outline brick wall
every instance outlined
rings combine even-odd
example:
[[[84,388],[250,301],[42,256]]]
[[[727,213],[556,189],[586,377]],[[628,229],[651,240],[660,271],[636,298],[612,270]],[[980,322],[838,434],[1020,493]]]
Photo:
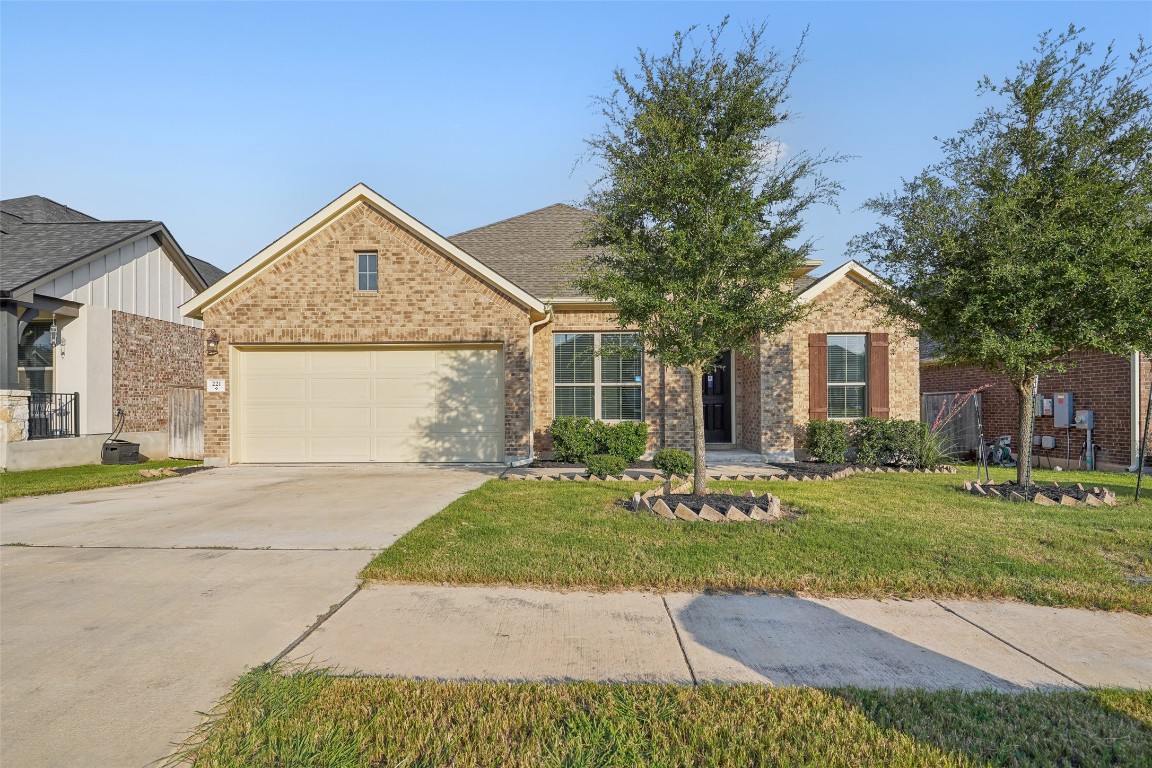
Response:
[[[808,337],[810,333],[857,334],[884,332],[889,333],[889,393],[890,419],[919,419],[920,372],[918,339],[905,328],[894,325],[881,308],[871,303],[870,289],[849,275],[815,298],[809,316],[791,328],[780,338],[765,342],[761,353],[767,358],[774,358],[775,377],[779,377],[784,369],[785,347],[789,347],[792,376],[790,435],[777,425],[779,404],[787,400],[782,381],[772,381],[773,406],[765,421],[764,452],[802,449],[804,434],[809,418],[809,380]]]
[[[761,394],[760,353],[758,348],[748,355],[734,354],[734,393],[736,398],[735,441],[738,448],[759,453],[761,449],[761,415],[760,400]]]
[[[115,424],[115,411],[122,408],[125,413],[125,431],[132,432],[166,431],[168,426],[169,394],[172,387],[204,387],[204,333],[201,329],[128,313],[112,311],[113,424]]]
[[[221,338],[220,354],[206,358],[206,377],[229,379],[229,346],[246,344],[451,343],[463,342],[502,343],[504,351],[506,452],[509,457],[527,455],[529,423],[528,311],[470,274],[368,205],[361,202],[276,260],[203,312],[206,331],[215,330]],[[229,457],[229,393],[206,393],[205,456]],[[378,252],[379,292],[356,292],[356,252]]]
[[[1131,447],[1131,358],[1081,351],[1065,358],[1066,371],[1040,377],[1039,392],[1049,398],[1055,392],[1072,391],[1075,410],[1093,410],[1095,414],[1094,442],[1104,448],[1098,454],[1098,462],[1126,467],[1133,462]],[[981,393],[985,440],[1001,435],[1012,435],[1015,451],[1019,410],[1016,392],[1007,379],[972,366],[951,366],[938,362],[924,362],[921,371],[921,392],[929,393],[966,391],[987,384],[988,389]],[[1054,428],[1052,416],[1042,417],[1035,420],[1035,434],[1054,436],[1057,448],[1050,452],[1054,458],[1061,460],[1070,455],[1073,466],[1084,449],[1087,435],[1085,430]],[[1144,392],[1141,409],[1146,410],[1148,383],[1152,375],[1152,366],[1143,358],[1141,380]]]

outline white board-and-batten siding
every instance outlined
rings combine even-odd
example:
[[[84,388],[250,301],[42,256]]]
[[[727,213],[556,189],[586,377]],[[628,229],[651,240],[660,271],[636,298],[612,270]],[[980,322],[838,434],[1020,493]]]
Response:
[[[196,327],[203,327],[202,322],[182,316],[178,308],[198,292],[178,269],[154,237],[144,236],[104,255],[82,264],[36,289],[37,293],[80,303]]]

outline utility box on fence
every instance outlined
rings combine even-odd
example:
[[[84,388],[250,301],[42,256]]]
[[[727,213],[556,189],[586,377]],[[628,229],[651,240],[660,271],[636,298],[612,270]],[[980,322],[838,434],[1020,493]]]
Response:
[[[1053,394],[1053,417],[1054,421],[1053,426],[1057,428],[1072,428],[1075,424],[1075,417],[1073,401],[1073,393],[1069,392],[1058,392]]]
[[[139,454],[140,444],[122,440],[112,440],[104,443],[102,447],[102,464],[108,465],[113,464],[134,464],[139,463]]]

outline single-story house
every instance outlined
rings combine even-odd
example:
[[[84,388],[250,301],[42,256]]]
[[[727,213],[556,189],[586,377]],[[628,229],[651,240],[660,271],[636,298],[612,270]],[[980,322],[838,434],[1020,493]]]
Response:
[[[688,373],[666,368],[640,353],[642,339],[618,327],[612,305],[577,294],[570,280],[582,254],[574,245],[588,214],[568,205],[555,205],[446,238],[361,183],[343,194],[180,308],[188,317],[201,321],[216,345],[206,357],[205,454],[208,463],[357,462],[523,462],[550,449],[549,426],[556,415],[583,415],[607,420],[642,419],[650,425],[650,448],[692,446]],[[919,418],[918,342],[907,330],[890,326],[867,299],[878,278],[853,261],[816,280],[808,275],[820,263],[812,262],[795,275],[796,300],[813,305],[809,317],[777,337],[759,339],[752,355],[725,353],[721,367],[706,377],[706,434],[710,444],[740,448],[780,460],[796,456],[808,420],[862,416]]]
[[[0,404],[2,468],[13,470],[100,462],[102,441],[113,431],[119,411],[124,413],[124,437],[140,443],[142,454],[155,458],[168,456],[170,395],[173,388],[204,389],[202,322],[182,315],[178,307],[225,274],[211,264],[187,256],[162,222],[149,220],[103,221],[38,195],[0,201],[0,360]]]
[[[1040,376],[1037,394],[1050,401],[1056,393],[1072,393],[1072,410],[1091,410],[1094,414],[1093,442],[1096,446],[1097,468],[1120,471],[1135,466],[1152,380],[1152,359],[1137,352],[1127,357],[1082,350],[1067,356],[1067,371]],[[981,386],[981,419],[985,442],[1004,435],[1013,437],[1012,453],[1016,453],[1015,437],[1018,429],[1019,405],[1016,391],[1005,376],[994,374],[975,366],[950,364],[933,343],[923,345],[920,378],[922,394],[926,397],[968,392]],[[1035,421],[1036,439],[1049,438],[1050,449],[1034,445],[1041,466],[1086,466],[1087,430],[1055,427],[1055,414],[1040,412]]]

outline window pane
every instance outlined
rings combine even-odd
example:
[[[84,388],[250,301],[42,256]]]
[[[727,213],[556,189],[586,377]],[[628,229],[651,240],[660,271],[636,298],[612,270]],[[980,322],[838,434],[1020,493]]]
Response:
[[[357,255],[358,259],[357,269],[358,271],[357,286],[358,290],[365,291],[376,291],[378,288],[378,258],[377,254],[362,253]]]
[[[866,335],[829,335],[828,340],[828,383],[865,383],[867,367],[866,352]]]
[[[601,393],[601,418],[611,420],[638,420],[642,419],[641,400],[641,388],[633,386],[603,386]]]
[[[29,322],[22,332],[18,345],[18,365],[33,367],[51,367],[53,363],[53,357],[50,333],[50,322]]]
[[[582,416],[594,419],[594,387],[556,387],[555,392],[555,413],[556,417],[565,416]]]
[[[642,379],[642,351],[638,334],[601,334],[601,382],[606,383],[640,383]]]
[[[555,382],[559,384],[570,383],[593,383],[594,377],[593,334],[556,334],[554,338]]]
[[[858,418],[865,416],[866,387],[861,385],[847,386],[834,386],[829,386],[828,393],[829,418]]]

